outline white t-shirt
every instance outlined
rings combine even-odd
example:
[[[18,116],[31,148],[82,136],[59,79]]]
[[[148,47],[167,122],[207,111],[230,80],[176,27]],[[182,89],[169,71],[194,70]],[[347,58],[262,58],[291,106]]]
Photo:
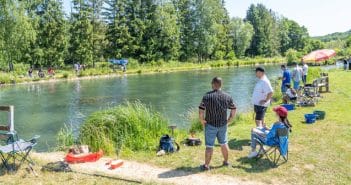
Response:
[[[302,68],[303,72],[303,75],[307,75],[308,73],[308,65],[306,64],[304,64]]]
[[[302,69],[298,66],[296,66],[293,71],[293,79],[296,83],[297,82],[301,81],[302,77],[302,73],[303,73]]]
[[[270,100],[265,103],[266,104],[261,105],[260,102],[261,101],[266,99],[268,94],[274,91],[273,90],[273,89],[270,82],[268,78],[265,75],[261,78],[263,79],[259,79],[255,86],[252,97],[252,102],[254,105],[265,106],[263,107],[268,107],[270,103]]]

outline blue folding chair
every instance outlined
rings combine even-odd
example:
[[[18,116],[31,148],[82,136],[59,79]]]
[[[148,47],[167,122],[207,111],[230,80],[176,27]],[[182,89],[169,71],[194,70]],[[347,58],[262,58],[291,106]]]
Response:
[[[273,145],[270,146],[265,144],[266,143],[260,140],[261,139],[256,139],[256,140],[260,146],[260,150],[259,150],[261,154],[257,157],[259,158],[263,158],[261,157],[266,156],[269,161],[271,161],[274,166],[277,166],[281,158],[282,160],[283,158],[283,163],[287,162],[288,160],[289,153],[288,150],[289,139],[288,138],[289,132],[289,128],[278,128],[276,132],[277,132],[276,135],[277,136],[279,141],[277,144]],[[264,146],[268,146],[268,149],[265,149]]]

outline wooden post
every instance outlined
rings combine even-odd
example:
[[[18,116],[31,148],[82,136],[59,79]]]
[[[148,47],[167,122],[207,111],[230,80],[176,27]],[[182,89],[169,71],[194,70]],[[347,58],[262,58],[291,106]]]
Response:
[[[7,125],[8,123],[7,127],[8,125],[8,131],[13,132],[11,131],[15,131],[14,128],[14,106],[12,105],[8,106],[0,106],[0,111],[3,111],[8,112],[8,121]]]

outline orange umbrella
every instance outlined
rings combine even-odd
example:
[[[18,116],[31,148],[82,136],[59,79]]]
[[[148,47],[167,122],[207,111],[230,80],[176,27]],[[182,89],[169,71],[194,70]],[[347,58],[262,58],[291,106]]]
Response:
[[[302,58],[302,60],[306,62],[310,61],[314,61],[317,62],[327,60],[332,57],[336,55],[336,52],[334,50],[330,49],[322,49],[320,50],[312,51],[312,52]]]

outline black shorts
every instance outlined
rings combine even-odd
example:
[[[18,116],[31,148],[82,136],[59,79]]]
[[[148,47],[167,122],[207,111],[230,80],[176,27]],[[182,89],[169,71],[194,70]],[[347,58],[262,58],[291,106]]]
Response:
[[[255,118],[255,120],[262,120],[264,119],[267,108],[267,107],[262,106],[254,105],[254,111],[256,115]]]

